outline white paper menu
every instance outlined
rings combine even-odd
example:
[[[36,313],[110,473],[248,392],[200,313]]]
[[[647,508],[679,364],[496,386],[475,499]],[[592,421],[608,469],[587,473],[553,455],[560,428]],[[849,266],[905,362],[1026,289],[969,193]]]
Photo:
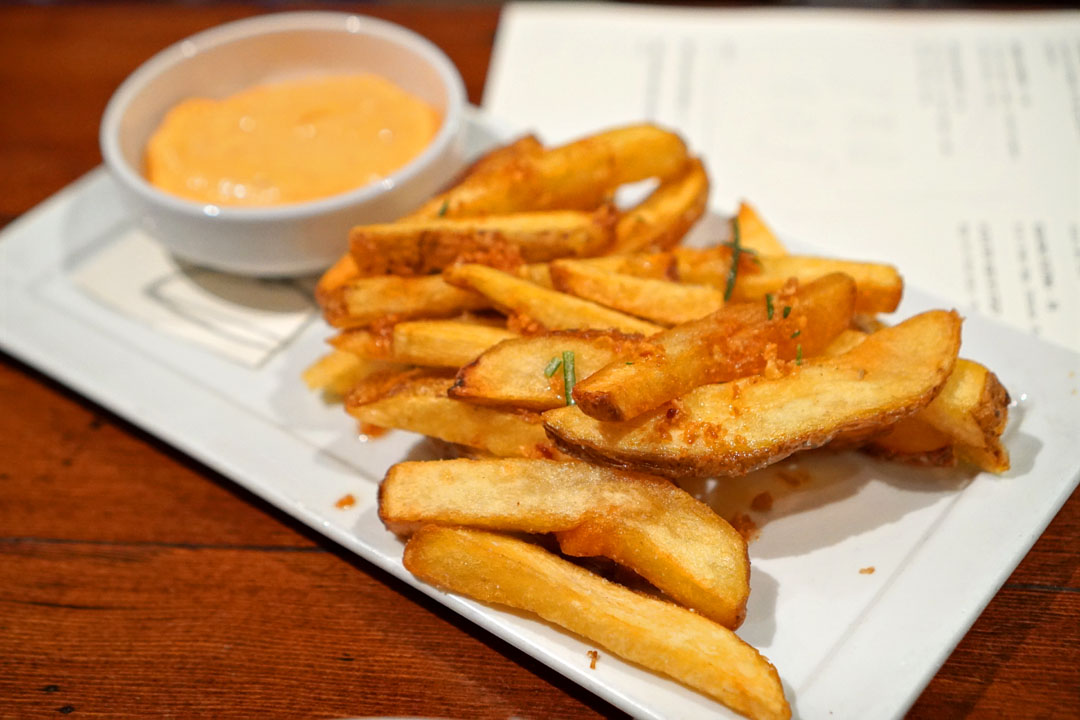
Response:
[[[782,236],[796,238],[831,255],[895,263],[909,282],[946,297],[962,309],[973,309],[1080,351],[1080,12],[1006,14],[684,9],[578,4],[530,3],[510,5],[503,12],[484,103],[488,111],[521,127],[535,129],[546,142],[559,143],[604,127],[648,120],[677,129],[706,160],[713,183],[711,205],[721,212],[732,212],[740,198],[749,200]]]

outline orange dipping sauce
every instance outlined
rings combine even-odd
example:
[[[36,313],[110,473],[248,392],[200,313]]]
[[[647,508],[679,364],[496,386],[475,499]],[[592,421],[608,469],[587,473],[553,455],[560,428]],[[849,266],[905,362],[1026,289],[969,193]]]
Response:
[[[418,156],[433,139],[442,121],[437,110],[380,76],[368,74],[307,79],[254,87],[222,100],[190,99],[171,109],[147,145],[145,161],[147,180],[164,191],[199,202],[235,206],[266,206],[302,202],[327,197],[378,181]]]

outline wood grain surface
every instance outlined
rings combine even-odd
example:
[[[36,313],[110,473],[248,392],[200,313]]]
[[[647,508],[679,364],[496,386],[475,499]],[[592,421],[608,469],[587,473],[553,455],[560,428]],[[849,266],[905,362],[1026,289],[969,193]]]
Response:
[[[618,711],[377,569],[338,548],[215,473],[17,361],[0,353],[0,718],[97,717],[325,718],[374,715],[416,715],[453,718],[544,718],[619,717]],[[262,5],[156,5],[116,4],[0,7],[0,159],[0,224],[11,221],[100,162],[96,131],[105,102],[122,79],[152,53],[193,32],[282,4]],[[910,717],[1076,718],[1080,702],[1080,502],[1075,494],[986,609],[912,709]],[[347,6],[417,29],[442,47],[462,70],[472,102],[479,102],[498,18],[496,6]]]

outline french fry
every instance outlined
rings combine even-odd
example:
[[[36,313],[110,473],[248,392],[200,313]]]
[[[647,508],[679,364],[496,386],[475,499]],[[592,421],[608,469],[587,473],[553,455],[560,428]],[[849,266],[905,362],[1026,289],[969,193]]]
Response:
[[[607,423],[588,417],[576,405],[544,412],[545,427],[565,453],[612,466],[645,471],[677,478],[739,475],[769,465],[797,451],[822,446],[841,434],[887,428],[930,403],[945,383],[955,363],[960,340],[960,317],[953,312],[929,311],[870,336],[861,344],[841,356],[812,358],[775,380],[757,376],[726,383],[701,386],[669,404],[624,423]]]
[[[573,395],[582,412],[596,419],[610,421],[628,420],[655,408],[702,385],[727,381],[764,372],[770,359],[795,360],[798,355],[808,358],[818,354],[848,326],[855,301],[855,285],[847,275],[835,274],[818,279],[792,294],[781,293],[765,302],[732,304],[705,318],[678,326],[653,337],[634,352],[628,353],[576,384]]]
[[[984,470],[996,473],[1006,472],[1010,466],[1009,454],[1001,442],[1001,435],[1006,427],[1008,416],[1009,395],[995,374],[983,366],[970,360],[960,359],[941,392],[928,407],[919,413],[917,418],[954,439],[958,457]]]
[[[554,359],[561,362],[562,352],[573,353],[576,377],[586,377],[618,358],[632,351],[645,341],[639,336],[629,336],[613,331],[558,331],[535,336],[508,340],[493,347],[462,368],[449,392],[450,397],[482,405],[540,411],[564,406],[566,401],[562,368],[555,368],[549,375],[547,371]]]
[[[619,220],[615,228],[615,241],[611,252],[620,254],[641,252],[647,250],[665,250],[677,244],[705,212],[710,184],[700,159],[692,158],[681,174],[663,182],[643,201],[626,212]]]
[[[357,328],[344,330],[329,341],[336,349],[351,353],[362,358],[387,360],[403,364],[430,367],[458,368],[476,359],[479,355],[500,342],[518,336],[505,328],[456,320],[424,320],[398,323],[380,332]]]
[[[953,439],[922,420],[918,413],[897,422],[885,435],[875,438],[861,447],[870,454],[893,461],[922,466],[950,467],[956,464],[957,456]]]
[[[711,286],[686,284],[651,278],[642,278],[615,272],[607,272],[579,261],[558,260],[550,264],[550,275],[555,289],[586,299],[616,310],[657,323],[669,326],[697,319],[716,311],[724,305],[723,292]]]
[[[767,256],[782,256],[788,254],[784,246],[764,222],[754,208],[746,202],[741,202],[736,217],[739,226],[740,236],[740,242],[743,247],[760,255]]]
[[[367,329],[359,328],[352,328],[341,331],[338,335],[331,337],[328,341],[336,350],[351,354],[359,358],[370,360],[392,360],[393,356],[392,338],[390,334],[385,332],[378,333]]]
[[[641,278],[676,280],[677,270],[674,256],[669,253],[644,253],[627,255],[607,255],[598,257],[576,260],[581,266],[600,271],[629,275]],[[517,272],[518,276],[543,287],[554,289],[550,271],[551,263],[535,263],[521,266]]]
[[[517,337],[515,333],[503,328],[456,321],[413,321],[395,324],[393,331],[393,358],[398,362],[417,365],[458,368],[473,361],[484,352],[505,340]]]
[[[353,279],[359,277],[359,271],[353,258],[349,252],[345,252],[331,267],[327,269],[317,282],[315,290],[315,298],[320,306],[325,306],[325,304],[336,291]]]
[[[544,150],[535,136],[527,135],[505,146],[496,148],[480,158],[465,172],[461,182],[482,183],[485,176],[499,172],[504,172],[515,163],[528,156],[537,154]],[[350,281],[362,275],[350,252],[346,252],[338,261],[321,276],[317,284],[315,294],[316,300],[322,305],[338,289]],[[429,201],[402,219],[409,220],[418,220],[442,217],[448,207],[443,194]]]
[[[436,318],[453,316],[467,311],[489,308],[492,304],[480,294],[448,284],[440,274],[421,277],[380,276],[355,278],[334,291],[326,300],[324,307],[325,320],[331,325],[338,328],[361,327],[389,319],[402,320],[417,318]]]
[[[990,472],[1001,473],[1010,468],[1009,453],[1000,440],[1008,419],[1009,395],[995,374],[980,364],[960,357],[945,385],[929,405],[900,423],[882,437],[873,439],[865,449],[872,454],[914,464],[951,465],[958,459]],[[839,354],[863,342],[868,335],[857,331],[846,331],[827,349],[826,354]],[[943,446],[943,438],[948,440],[948,450]]]
[[[625,659],[664,674],[714,698],[739,713],[760,720],[783,720],[791,716],[777,672],[766,659],[725,627],[675,605],[632,592],[525,541],[485,531],[429,525],[420,529],[407,543],[402,563],[418,578],[437,587],[489,603],[504,605],[527,611],[590,640]]]
[[[511,255],[513,259],[530,263],[544,262],[563,257],[585,257],[601,254],[611,243],[615,212],[607,205],[595,212],[569,211],[547,211],[462,219],[440,218],[402,221],[388,224],[354,227],[350,234],[350,249],[359,272],[364,275],[425,275],[442,270],[462,257]]]
[[[867,333],[857,330],[849,329],[845,329],[831,341],[821,354],[831,356],[844,354],[858,345],[866,338]]]
[[[347,412],[349,407],[357,407],[380,400],[397,391],[414,381],[427,381],[434,382],[442,377],[437,370],[396,365],[392,365],[388,369],[370,374],[351,387],[345,397],[345,406]]]
[[[482,193],[490,180],[502,176],[516,177],[526,171],[537,156],[544,153],[545,149],[534,135],[527,135],[506,146],[498,147],[479,158],[460,180],[444,192],[432,198],[404,219],[426,219],[438,217],[466,217],[487,214],[491,214],[485,212],[469,213],[465,207],[466,203],[452,202],[459,197],[471,197]],[[452,211],[451,204],[455,205]]]
[[[984,447],[991,438],[996,439],[1002,431],[1007,421],[1008,394],[995,375],[982,365],[961,358],[941,393],[921,414],[925,421],[941,430],[946,431],[960,443],[974,447]]]
[[[330,398],[339,398],[345,395],[356,385],[371,375],[382,372],[403,369],[399,364],[364,358],[345,351],[333,350],[308,367],[302,374],[302,378],[310,390],[323,390]]]
[[[549,330],[578,329],[615,329],[625,333],[654,334],[663,329],[658,326],[606,308],[592,302],[550,290],[493,268],[475,264],[466,264],[449,267],[443,275],[449,283],[473,290],[488,298],[500,310],[526,316]]]
[[[555,533],[564,553],[576,556],[603,556],[633,570],[680,603],[725,626],[736,629],[743,619],[749,590],[749,562],[744,538],[711,509],[665,479],[595,467],[586,463],[512,459],[480,461],[459,460],[401,463],[390,470],[380,488],[379,514],[385,524],[401,533],[429,523],[528,533]]]
[[[494,174],[500,172],[527,157],[531,157],[541,154],[544,150],[543,146],[535,135],[529,134],[521,137],[507,145],[494,148],[477,159],[473,163],[463,174],[462,181],[470,178],[474,181],[488,174]],[[432,216],[439,216],[440,206],[435,205],[431,208],[426,210],[419,209],[407,217],[420,217],[430,212]]]
[[[902,296],[903,282],[896,269],[888,265],[794,255],[778,256],[757,255],[752,263],[741,264],[730,300],[757,300],[770,293],[775,293],[791,278],[796,278],[800,284],[805,284],[831,273],[844,273],[854,278],[858,292],[855,311],[865,313],[891,312],[896,309]],[[702,250],[675,248],[680,280],[686,282],[709,284],[726,289],[729,275],[731,251],[727,246]]]
[[[446,394],[453,380],[439,377],[417,377],[398,384],[382,397],[369,402],[367,397],[357,398],[352,395],[346,398],[346,411],[359,421],[383,428],[406,430],[486,451],[500,457],[557,458],[562,457],[547,438],[538,416],[523,412],[512,412],[483,407],[451,399]]]
[[[453,218],[542,210],[565,209],[591,210],[601,205],[618,185],[652,177],[667,178],[680,173],[688,160],[685,144],[677,135],[650,125],[639,125],[613,129],[593,135],[560,147],[520,157],[508,166],[464,182],[424,206],[422,211]]]

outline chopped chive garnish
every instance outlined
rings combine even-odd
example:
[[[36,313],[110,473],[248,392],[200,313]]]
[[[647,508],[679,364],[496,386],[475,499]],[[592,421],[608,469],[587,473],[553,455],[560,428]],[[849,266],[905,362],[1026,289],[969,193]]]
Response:
[[[631,365],[635,364],[631,361],[627,361],[626,363],[625,361],[625,365]]]
[[[774,314],[774,309],[773,298],[772,294],[766,294],[765,299],[766,299],[767,319],[772,321]]]
[[[801,344],[798,343],[796,353],[796,365],[801,366],[803,358],[803,352]]]
[[[551,359],[544,370],[545,377],[550,378],[557,371],[562,363],[562,359],[557,356]]]
[[[441,217],[445,216],[448,210],[449,204],[449,200],[444,200],[444,201],[438,212],[438,216]]]
[[[790,306],[785,306],[782,312],[782,316],[785,320],[789,316],[792,309],[792,307]]]
[[[796,330],[791,336],[792,340],[800,335],[801,335],[801,330]]]
[[[744,251],[741,245],[741,236],[738,218],[732,218],[732,240],[730,244],[732,251],[731,264],[728,275],[724,295],[725,302],[729,300],[733,292],[737,276],[740,257]]]
[[[576,405],[571,393],[576,382],[575,369],[575,356],[573,351],[563,351],[562,356],[562,362],[564,385],[564,390],[565,402],[567,406]]]
[[[759,251],[749,248],[740,245],[740,252],[752,256],[757,256],[758,252]],[[731,241],[726,241],[719,244],[722,246],[734,248],[735,243]],[[756,262],[760,263],[761,262],[754,257]]]
[[[731,267],[728,271],[728,283],[724,290],[724,301],[726,302],[731,299],[731,295],[735,288],[735,279],[739,274],[739,257],[743,254],[742,239],[742,235],[739,230],[739,217],[731,218]]]

